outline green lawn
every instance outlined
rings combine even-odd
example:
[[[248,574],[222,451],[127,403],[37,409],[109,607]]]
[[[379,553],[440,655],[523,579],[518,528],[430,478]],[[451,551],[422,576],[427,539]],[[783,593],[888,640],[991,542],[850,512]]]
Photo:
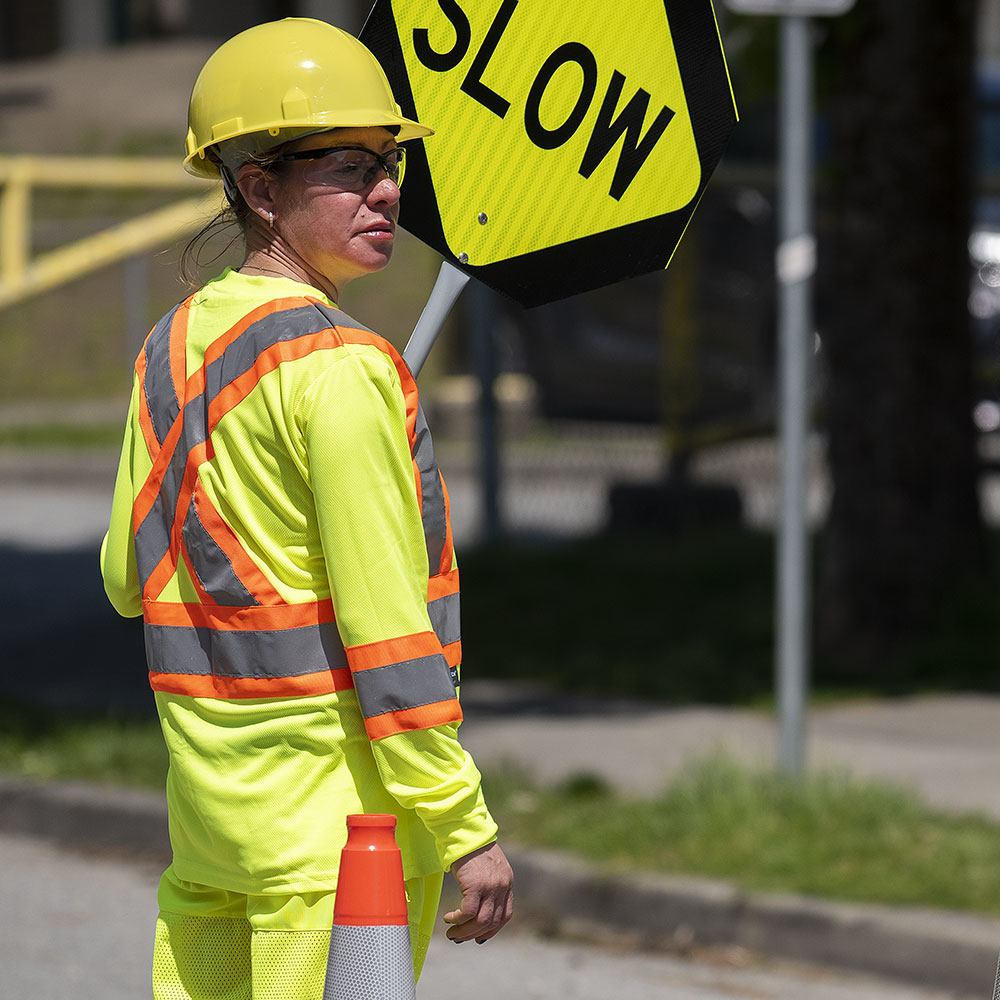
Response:
[[[1000,913],[1000,824],[974,815],[955,816],[927,808],[907,790],[820,773],[799,782],[769,772],[744,770],[725,758],[702,761],[653,800],[619,797],[596,780],[581,776],[556,789],[534,790],[512,775],[486,775],[486,792],[507,839],[570,851],[615,870],[707,875],[724,879],[747,890],[801,893],[834,899]]]

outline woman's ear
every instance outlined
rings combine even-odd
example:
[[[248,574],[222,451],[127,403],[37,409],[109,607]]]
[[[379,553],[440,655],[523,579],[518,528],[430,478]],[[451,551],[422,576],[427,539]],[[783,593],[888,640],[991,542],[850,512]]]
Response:
[[[243,197],[254,214],[266,221],[274,216],[275,210],[274,188],[275,180],[272,174],[260,165],[250,163],[241,167],[238,173],[237,185]]]

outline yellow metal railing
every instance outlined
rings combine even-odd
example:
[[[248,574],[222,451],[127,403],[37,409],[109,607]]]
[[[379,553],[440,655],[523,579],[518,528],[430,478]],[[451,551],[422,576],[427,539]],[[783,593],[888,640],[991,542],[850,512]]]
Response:
[[[185,173],[176,160],[165,158],[132,158],[1,156],[0,161],[0,309],[17,302],[144,251],[160,247],[198,228],[219,209],[220,189]],[[184,199],[32,257],[31,252],[31,194],[34,187],[97,188],[132,188],[200,192]]]

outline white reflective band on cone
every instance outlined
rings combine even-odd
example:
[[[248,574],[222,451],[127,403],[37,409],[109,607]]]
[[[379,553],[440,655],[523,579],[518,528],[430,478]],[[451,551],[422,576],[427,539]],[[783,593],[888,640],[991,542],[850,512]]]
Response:
[[[339,925],[335,923],[332,929],[327,974],[322,1000],[416,1000],[416,992],[409,931],[408,926],[361,926]]]

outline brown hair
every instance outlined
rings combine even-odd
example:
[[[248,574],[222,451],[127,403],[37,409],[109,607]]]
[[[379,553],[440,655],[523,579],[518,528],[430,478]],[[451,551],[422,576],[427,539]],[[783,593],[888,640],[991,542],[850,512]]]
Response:
[[[240,240],[244,241],[253,213],[233,179],[226,179],[226,168],[211,149],[207,154],[217,164],[224,179],[225,203],[217,214],[210,220],[188,241],[181,254],[178,265],[180,278],[190,289],[198,288],[203,283],[200,270],[214,264]],[[248,156],[247,162],[255,163],[266,169],[272,168],[279,153],[278,148],[262,154]],[[208,255],[209,246],[219,237],[234,227],[236,231],[230,233],[220,248]]]

